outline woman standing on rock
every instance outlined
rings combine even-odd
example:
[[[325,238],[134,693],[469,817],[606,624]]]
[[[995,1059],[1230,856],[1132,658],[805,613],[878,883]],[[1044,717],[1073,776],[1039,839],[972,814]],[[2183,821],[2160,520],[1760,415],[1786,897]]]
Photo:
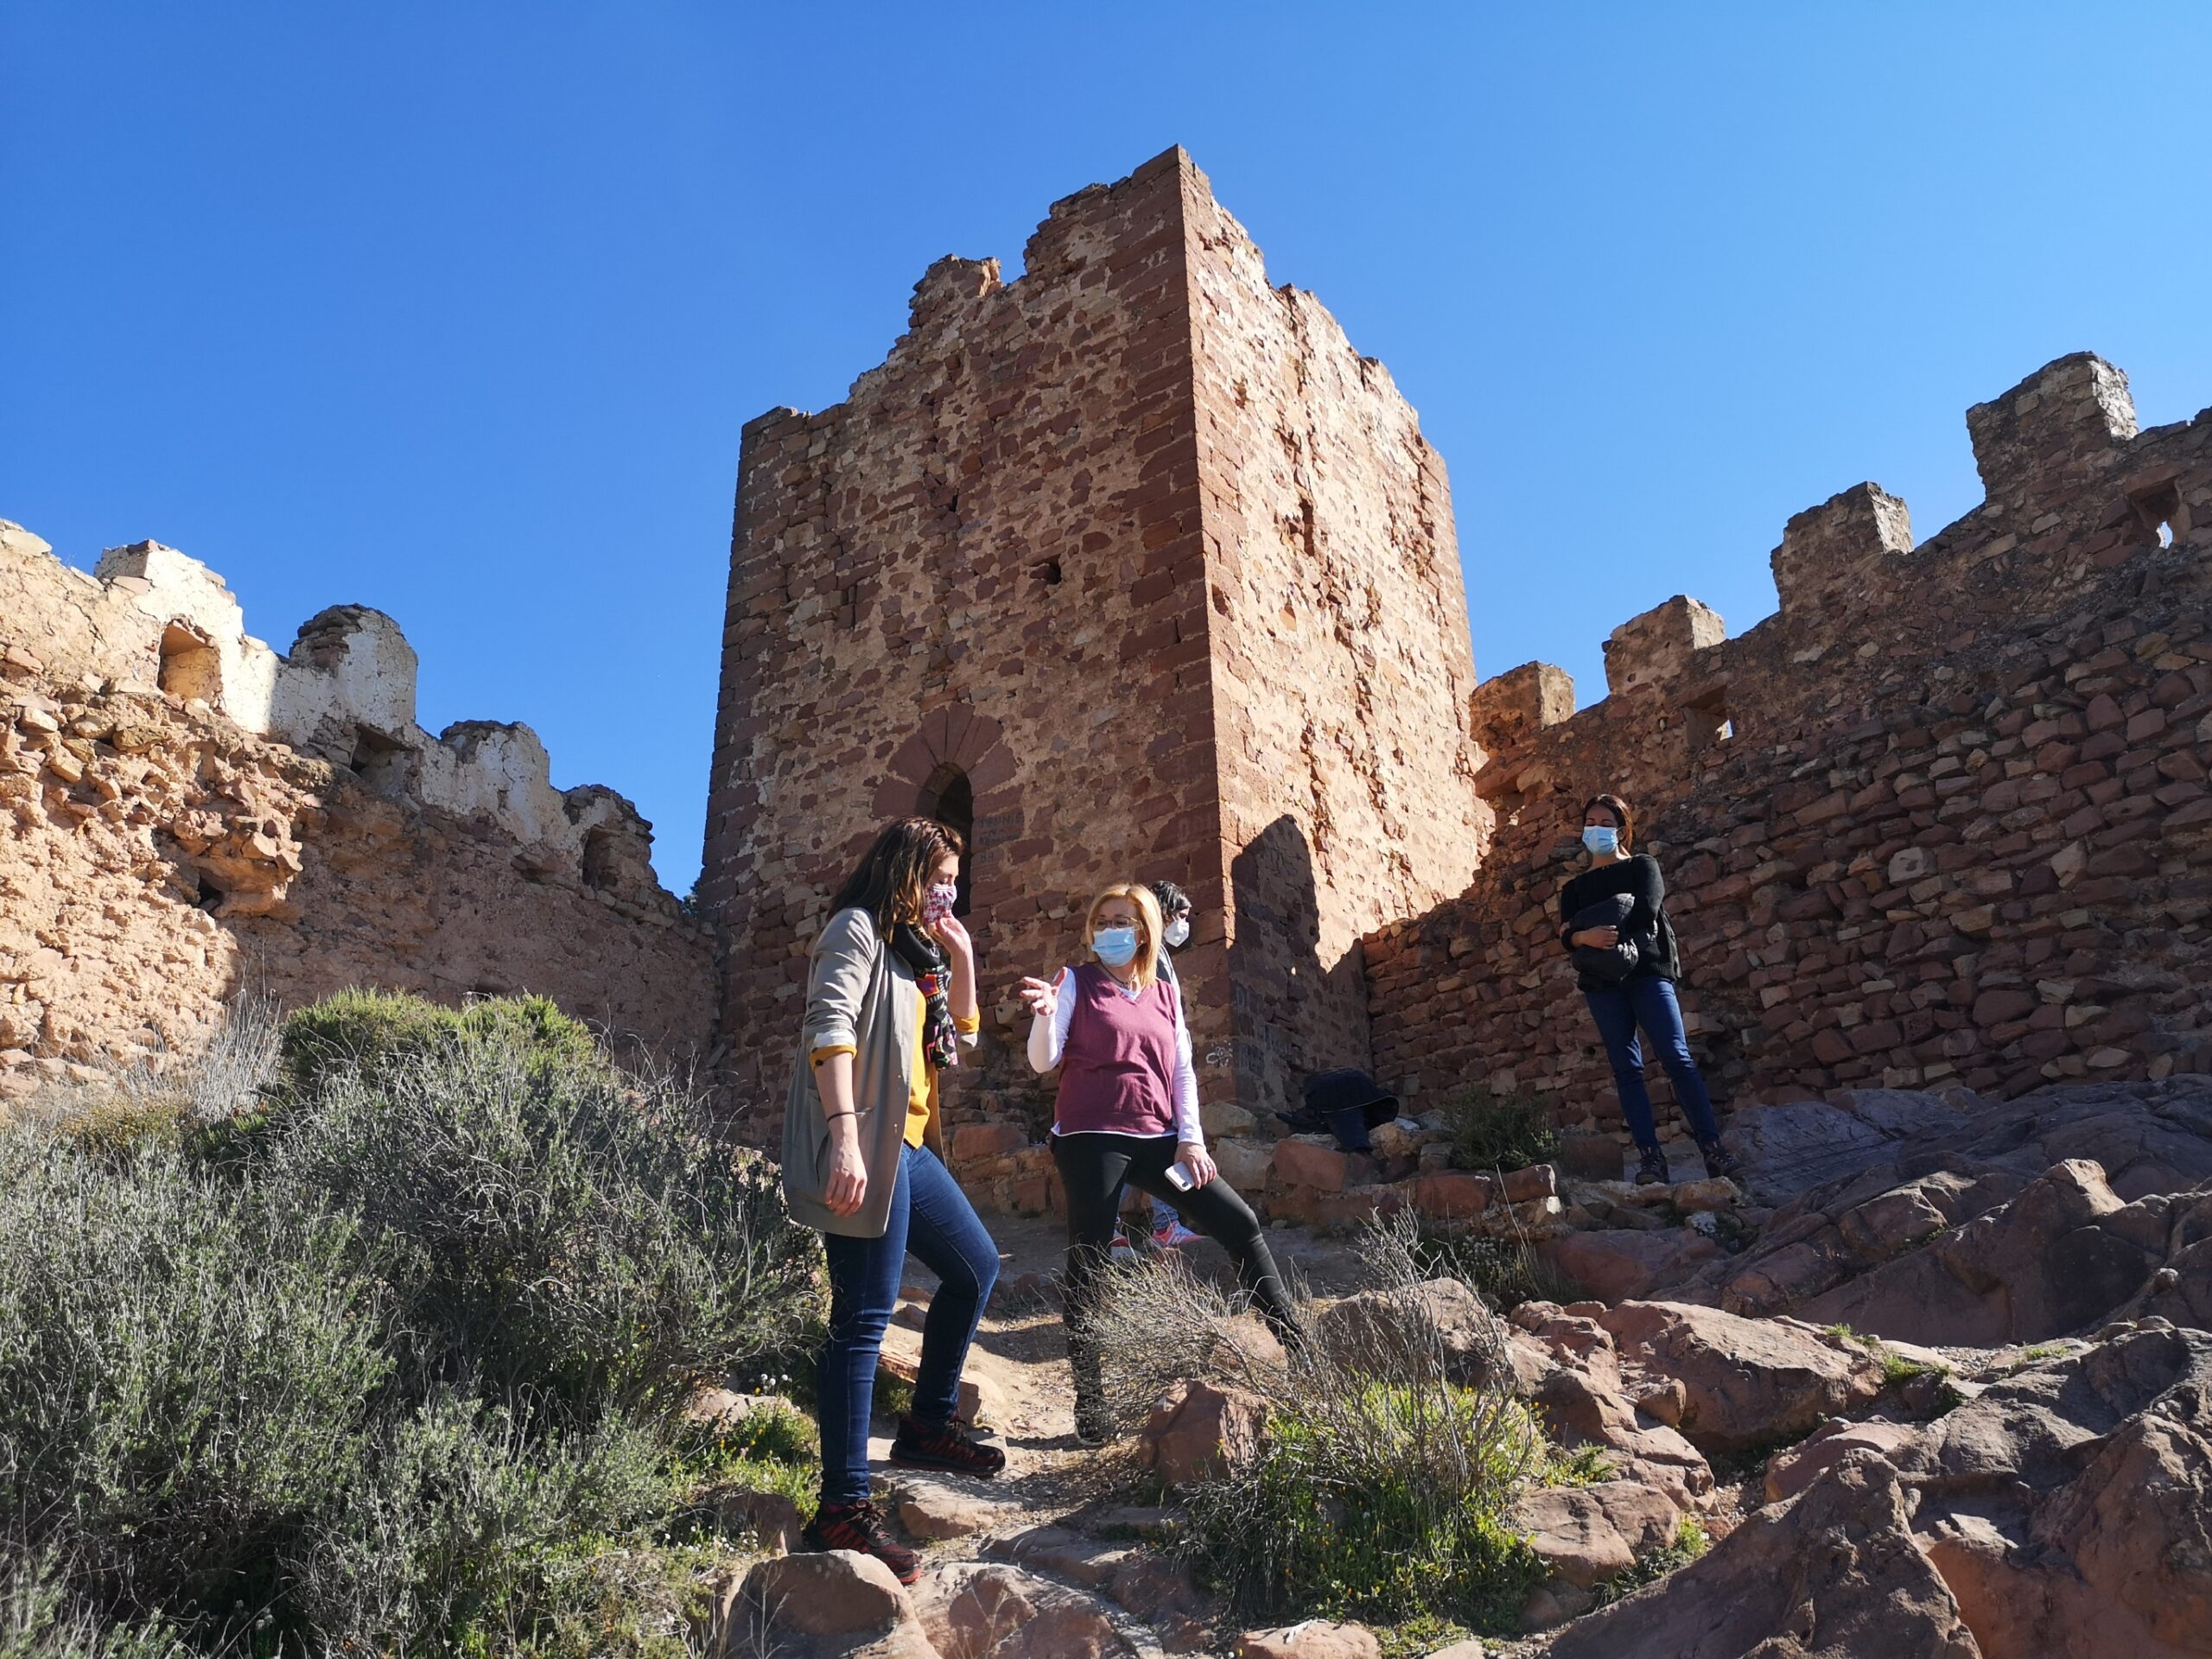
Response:
[[[1189,1034],[1177,989],[1157,974],[1164,926],[1156,898],[1143,887],[1122,883],[1095,898],[1086,915],[1084,938],[1096,962],[1062,969],[1051,982],[1025,977],[1020,993],[1033,1015],[1027,1052],[1039,1074],[1059,1066],[1052,1145],[1069,1213],[1065,1309],[1076,1394],[1077,1437],[1086,1444],[1100,1444],[1111,1434],[1100,1356],[1090,1328],[1102,1274],[1108,1267],[1119,1198],[1125,1183],[1174,1205],[1185,1224],[1224,1246],[1262,1316],[1286,1338],[1295,1336],[1295,1313],[1250,1206],[1218,1174],[1204,1143]]]
[[[1644,1077],[1638,1026],[1658,1052],[1710,1176],[1732,1176],[1741,1166],[1719,1143],[1719,1130],[1705,1084],[1690,1052],[1675,985],[1680,973],[1679,945],[1664,911],[1664,882],[1657,863],[1649,855],[1631,855],[1632,814],[1619,797],[1605,793],[1587,802],[1582,814],[1582,841],[1592,866],[1566,883],[1559,900],[1561,941],[1574,954],[1579,982],[1608,1053],[1623,1113],[1640,1153],[1637,1184],[1665,1183],[1669,1178]]]
[[[1004,1453],[966,1434],[951,1421],[964,1358],[1000,1268],[996,1247],[929,1141],[938,1123],[938,1077],[979,1029],[972,941],[952,912],[963,844],[957,832],[931,819],[906,818],[885,827],[834,900],[832,915],[812,948],[802,1037],[787,1102],[781,1161],[785,1193],[794,1217],[823,1233],[831,1290],[830,1324],[817,1378],[823,1474],[820,1509],[803,1536],[814,1549],[846,1548],[877,1556],[905,1583],[918,1577],[918,1557],[891,1537],[871,1501],[867,1441],[880,1351],[909,1249],[942,1281],[928,1310],[911,1410],[903,1415],[889,1453],[893,1463],[988,1477],[1004,1467]]]

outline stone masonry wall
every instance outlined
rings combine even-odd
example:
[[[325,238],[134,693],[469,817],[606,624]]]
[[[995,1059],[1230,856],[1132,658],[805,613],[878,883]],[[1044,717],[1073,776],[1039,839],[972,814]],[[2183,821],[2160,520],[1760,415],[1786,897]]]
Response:
[[[1448,845],[1478,812],[1470,772],[1434,760],[1466,750],[1465,694],[1472,677],[1443,475],[1397,393],[1310,299],[1270,290],[1257,252],[1179,149],[1054,205],[1009,285],[992,261],[940,260],[917,287],[908,331],[837,406],[812,415],[778,410],[747,426],[741,461],[703,899],[721,926],[733,1085],[763,1137],[773,1135],[794,1049],[806,953],[836,882],[882,820],[917,810],[973,822],[975,849],[965,899],[985,977],[985,1041],[954,1096],[955,1154],[989,1158],[1025,1207],[1044,1200],[1040,1129],[1050,1098],[1019,1060],[1014,980],[1077,957],[1082,904],[1108,880],[1172,878],[1192,891],[1199,920],[1184,969],[1210,1122],[1234,1133],[1294,1087],[1292,1068],[1366,1056],[1358,936],[1389,914],[1457,887],[1469,867]]]
[[[1772,559],[1782,610],[1738,640],[1725,640],[1713,613],[1681,597],[1618,629],[1607,646],[1608,698],[1578,715],[1560,671],[1532,664],[1478,686],[1471,706],[1497,833],[1484,868],[1464,895],[1367,938],[1377,1070],[1422,1103],[1466,1079],[1549,1094],[1562,1124],[1619,1132],[1611,1078],[1554,932],[1557,888],[1576,868],[1580,803],[1600,789],[1620,791],[1639,810],[1642,848],[1660,856],[1684,956],[1694,1048],[1722,1099],[1853,1086],[1965,1086],[2008,1095],[2063,1077],[2139,1077],[2212,1069],[2202,987],[2212,976],[2212,416],[2139,434],[2120,372],[2087,354],[2061,359],[1967,416],[1986,500],[1916,548],[1904,502],[1863,484],[1791,520]]]
[[[539,991],[620,1037],[644,1039],[671,1059],[706,1058],[712,1038],[711,955],[704,928],[683,916],[652,874],[650,828],[620,795],[597,785],[554,791],[543,748],[528,726],[461,721],[435,740],[414,724],[416,656],[390,618],[359,607],[336,607],[309,620],[285,657],[245,633],[237,603],[205,565],[154,543],[110,551],[92,576],[62,564],[35,535],[0,522],[0,1096],[29,1091],[40,1077],[153,1047],[188,1050],[232,995],[258,991],[291,1006],[357,984],[416,991],[450,1002],[474,994]]]
[[[1194,205],[1192,274],[1198,422],[1211,600],[1222,838],[1232,879],[1229,931],[1240,1107],[1263,1116],[1289,1103],[1306,1071],[1370,1061],[1360,937],[1380,920],[1417,912],[1464,885],[1472,873],[1489,816],[1476,797],[1467,701],[1474,682],[1467,612],[1445,467],[1382,364],[1359,354],[1312,294],[1268,285],[1262,253],[1236,221],[1206,197]],[[1243,1111],[1224,1111],[1223,1127],[1241,1127]]]

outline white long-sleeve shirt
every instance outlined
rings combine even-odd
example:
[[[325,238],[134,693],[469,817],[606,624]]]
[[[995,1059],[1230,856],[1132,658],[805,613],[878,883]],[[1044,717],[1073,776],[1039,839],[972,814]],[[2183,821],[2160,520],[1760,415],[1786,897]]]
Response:
[[[1179,996],[1172,995],[1176,1048],[1175,1067],[1170,1088],[1178,1141],[1204,1147],[1192,1042]],[[1052,1017],[1034,1016],[1027,1039],[1027,1057],[1033,1071],[1041,1075],[1059,1065],[1070,1030],[1075,999],[1070,993],[1073,969],[1064,967],[1052,979],[1057,1005]],[[1109,982],[1128,1001],[1135,1001],[1140,993],[1108,976]]]

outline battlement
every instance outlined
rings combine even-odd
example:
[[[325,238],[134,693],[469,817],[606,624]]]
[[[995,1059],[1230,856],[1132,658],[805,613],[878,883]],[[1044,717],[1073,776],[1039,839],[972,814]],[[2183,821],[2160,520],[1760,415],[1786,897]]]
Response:
[[[151,540],[106,550],[89,577],[64,564],[40,537],[0,520],[0,594],[8,599],[9,645],[45,675],[159,693],[354,774],[374,792],[485,823],[530,849],[534,868],[584,869],[588,845],[618,840],[638,842],[638,857],[594,855],[605,868],[649,869],[650,828],[626,800],[601,786],[556,791],[544,745],[527,724],[459,721],[435,738],[416,723],[418,658],[395,620],[366,606],[332,606],[303,623],[286,655],[245,632],[242,609],[220,575],[194,556]],[[636,902],[671,902],[652,881],[625,896]]]
[[[291,1007],[353,985],[411,990],[446,1001],[527,990],[672,1059],[704,1052],[711,1040],[713,967],[707,934],[658,883],[651,866],[651,828],[622,796],[596,785],[557,791],[539,738],[522,723],[460,721],[434,738],[416,723],[417,655],[394,620],[365,606],[336,605],[309,619],[283,656],[245,632],[241,607],[219,575],[195,558],[153,541],[108,550],[91,574],[66,565],[29,531],[0,522],[0,1103],[101,1058],[195,1047],[224,1004],[246,987]]]
[[[2061,358],[1967,416],[1987,499],[1917,546],[1905,502],[1865,482],[1790,518],[1770,556],[1780,610],[1732,639],[1709,610],[1682,595],[1621,626],[1605,643],[1609,696],[1576,713],[1567,675],[1535,663],[1481,682],[1470,697],[1471,725],[1484,752],[1476,785],[1497,817],[1473,882],[1459,899],[1374,932],[1365,940],[1376,1073],[1404,1095],[1475,1077],[1553,1094],[1565,1122],[1618,1132],[1602,1058],[1581,1024],[1559,1017],[1573,979],[1554,940],[1552,906],[1576,855],[1580,803],[1610,790],[1637,808],[1640,848],[1661,856],[1684,956],[1692,1045],[1721,1097],[1764,1089],[1964,1084],[2012,1093],[2060,1078],[2212,1071],[2212,1026],[2198,989],[2212,970],[2204,884],[2212,878],[2212,416],[2141,432],[2120,372],[2090,354]]]

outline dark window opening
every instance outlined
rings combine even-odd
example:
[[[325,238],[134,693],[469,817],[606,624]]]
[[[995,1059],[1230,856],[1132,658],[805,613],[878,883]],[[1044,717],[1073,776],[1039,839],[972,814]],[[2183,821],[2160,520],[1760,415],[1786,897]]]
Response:
[[[406,748],[391,737],[365,727],[356,727],[355,742],[347,764],[366,786],[379,795],[391,797],[404,791]]]
[[[604,828],[595,828],[587,832],[582,847],[582,879],[586,887],[596,891],[611,887],[615,879],[614,836]]]
[[[2170,548],[2191,528],[2187,509],[2181,498],[2177,479],[2128,497],[2140,526],[2158,548]]]
[[[213,912],[219,908],[226,895],[203,873],[198,876],[195,906],[202,911]]]
[[[971,782],[964,771],[948,763],[938,766],[923,787],[918,802],[917,811],[957,831],[963,843],[958,878],[955,914],[963,918],[970,912],[973,869],[976,853],[974,796]]]
[[[184,702],[200,698],[213,706],[219,701],[222,686],[219,653],[206,638],[183,624],[173,621],[167,626],[159,646],[160,658],[157,683],[160,690]]]
[[[1689,739],[1693,750],[1705,749],[1731,741],[1734,735],[1732,722],[1726,708],[1725,690],[1716,690],[1687,704],[1685,709]]]

